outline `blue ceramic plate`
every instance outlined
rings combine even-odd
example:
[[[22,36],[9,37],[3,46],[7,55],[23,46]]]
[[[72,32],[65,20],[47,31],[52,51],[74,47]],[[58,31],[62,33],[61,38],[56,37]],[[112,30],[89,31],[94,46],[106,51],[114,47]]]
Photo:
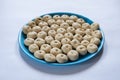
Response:
[[[65,66],[66,65],[67,66],[77,64],[79,64],[88,60],[94,57],[95,55],[96,57],[98,53],[99,54],[102,49],[104,42],[104,38],[105,40],[103,32],[99,27],[100,32],[101,30],[102,36],[101,41],[97,51],[96,52],[91,54],[89,53],[84,56],[81,57],[77,60],[72,62],[73,61],[70,61],[66,63],[61,64],[56,62],[57,63],[47,63],[46,61],[42,60],[40,60],[36,58],[29,52],[28,48],[24,45],[24,41],[25,37],[26,37],[22,31],[23,30],[20,30],[19,37],[19,47],[23,55],[24,54],[28,56],[28,57],[39,64],[39,63],[42,64],[40,63],[51,65],[61,66]],[[47,13],[52,16],[55,15],[61,15],[65,14],[70,16],[71,15],[75,15],[80,18],[83,18],[85,21],[86,22],[90,24],[94,23],[93,22],[92,20],[88,19],[88,18],[78,14],[63,12],[57,12],[53,13]],[[47,15],[45,14],[41,16]]]

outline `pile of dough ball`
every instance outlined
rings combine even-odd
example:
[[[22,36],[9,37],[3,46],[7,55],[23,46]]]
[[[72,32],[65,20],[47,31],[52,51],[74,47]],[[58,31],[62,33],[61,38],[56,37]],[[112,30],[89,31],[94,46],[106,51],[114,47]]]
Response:
[[[101,31],[99,29],[99,25],[98,23],[94,23],[90,24],[86,22],[85,21],[85,20],[74,15],[69,16],[64,14],[65,15],[52,15],[54,16],[49,15],[45,15],[41,17],[37,17],[33,20],[29,22],[28,23],[27,25],[23,26],[23,32],[26,36],[26,38],[24,41],[25,46],[27,46],[29,50],[36,58],[44,60],[47,62],[53,62],[64,63],[70,61],[75,61],[79,59],[81,55],[82,56],[83,56],[87,54],[91,54],[97,51],[102,37]]]

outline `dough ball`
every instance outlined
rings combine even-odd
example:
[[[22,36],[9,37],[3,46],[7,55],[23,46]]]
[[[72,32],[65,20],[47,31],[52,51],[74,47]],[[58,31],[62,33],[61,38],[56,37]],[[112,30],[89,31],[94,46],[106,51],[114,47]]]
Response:
[[[48,20],[52,19],[52,16],[48,15],[45,15],[41,18],[45,21],[49,21]]]
[[[77,23],[79,22],[74,22],[72,25],[75,29],[80,28],[81,28],[81,24]]]
[[[61,42],[57,40],[52,40],[54,41],[51,41],[50,45],[53,47],[55,47],[60,48],[61,46]]]
[[[49,30],[48,33],[49,36],[55,37],[56,33],[56,31],[54,30]]]
[[[58,15],[55,15],[54,14],[53,19],[58,20],[62,18]]]
[[[102,36],[102,35],[100,30],[96,30],[92,32],[92,36],[100,39]]]
[[[62,45],[66,44],[70,44],[70,41],[72,41],[68,38],[63,38],[61,41]]]
[[[75,48],[80,45],[80,44],[79,40],[75,39],[74,38],[71,42],[71,45]]]
[[[37,32],[37,33],[41,31],[41,27],[37,26],[36,26],[31,29],[36,32]]]
[[[53,19],[51,19],[47,21],[49,25],[55,24],[56,21]]]
[[[84,40],[82,42],[81,40],[81,45],[86,46],[90,43],[88,42],[90,41]]]
[[[82,55],[88,54],[87,53],[87,48],[85,46],[81,45],[80,45],[75,49]]]
[[[30,26],[26,25],[24,26],[23,26],[22,30],[24,34],[28,34],[27,33],[32,31],[32,28]]]
[[[24,43],[27,47],[28,46],[34,43],[34,39],[30,38],[26,38],[24,41]]]
[[[56,57],[57,62],[60,63],[64,63],[68,61],[68,57],[64,54],[58,54]]]
[[[79,34],[83,36],[85,35],[85,33],[84,29],[78,28],[75,30],[76,35],[77,34]]]
[[[42,31],[45,31],[47,33],[50,29],[50,27],[48,26],[43,26],[42,29]]]
[[[92,36],[90,35],[86,35],[82,38],[85,40],[86,40],[90,41],[92,38]]]
[[[69,32],[73,34],[75,33],[75,28],[73,27],[68,27],[67,30],[67,32]]]
[[[66,29],[69,27],[69,24],[65,22],[64,22],[60,24],[60,27]]]
[[[56,56],[57,54],[61,54],[62,53],[61,49],[60,49],[56,47],[55,47],[51,49],[50,53]]]
[[[72,40],[73,38],[73,34],[69,32],[64,34],[65,38],[68,38]]]
[[[33,31],[31,33],[30,31],[27,35],[27,38],[31,38],[35,39],[37,37],[37,33]]]
[[[65,15],[63,15],[60,17],[64,20],[68,20],[69,18],[69,16],[64,14]]]
[[[92,30],[96,30],[99,29],[99,24],[97,23],[92,23],[90,27]]]
[[[79,18],[77,16],[73,15],[72,15],[68,18],[71,20],[75,21]]]
[[[48,26],[48,23],[44,21],[41,21],[38,25],[42,28],[44,26]]]
[[[51,42],[52,41],[55,39],[51,36],[47,36],[46,35],[45,40],[49,45]]]
[[[61,48],[63,52],[67,54],[71,49],[72,51],[72,46],[69,44],[64,44]]]
[[[80,18],[79,18],[75,21],[81,24],[85,23],[84,19]]]
[[[79,53],[75,50],[70,50],[67,55],[70,60],[73,61],[77,60],[79,57]]]
[[[33,21],[29,21],[28,24],[31,28],[32,27],[36,26],[36,23]]]
[[[32,54],[33,53],[38,50],[39,50],[39,49],[38,45],[34,44],[30,44],[32,45],[29,45],[29,50]]]
[[[52,54],[45,54],[44,57],[45,61],[48,62],[55,62],[56,61],[56,57]]]
[[[60,28],[60,26],[56,24],[52,24],[51,27],[51,29],[57,31],[58,28]]]
[[[39,48],[47,53],[49,53],[51,49],[51,46],[48,44],[45,44],[41,45],[41,48]]]
[[[66,24],[67,22],[71,27],[74,22],[73,20],[66,20]]]
[[[95,37],[91,39],[90,42],[91,43],[98,45],[100,44],[100,39]]]
[[[75,34],[73,38],[78,40],[81,41],[82,41],[83,38],[82,37],[80,34]]]
[[[36,44],[40,47],[41,45],[45,44],[45,40],[41,38],[37,38],[34,42]]]
[[[57,33],[65,34],[66,32],[67,31],[63,28],[58,28],[57,31]]]
[[[47,35],[47,33],[43,31],[42,31],[38,33],[37,36],[39,38],[43,38],[44,39]]]
[[[60,33],[59,33],[55,35],[55,39],[61,41],[64,37],[64,35]]]
[[[34,20],[34,22],[38,25],[42,20],[42,18],[40,17],[36,17]]]
[[[92,35],[93,30],[89,29],[86,29],[85,32],[87,35]]]
[[[34,56],[39,59],[44,59],[44,55],[46,54],[45,51],[41,50],[37,50],[36,52],[35,50]]]
[[[90,24],[88,23],[83,23],[82,26],[83,29],[89,29],[90,28]]]
[[[87,46],[87,50],[89,53],[93,53],[97,51],[98,49],[97,45],[96,45],[92,43],[91,43]]]
[[[65,21],[62,19],[58,19],[56,22],[57,25],[59,25]]]

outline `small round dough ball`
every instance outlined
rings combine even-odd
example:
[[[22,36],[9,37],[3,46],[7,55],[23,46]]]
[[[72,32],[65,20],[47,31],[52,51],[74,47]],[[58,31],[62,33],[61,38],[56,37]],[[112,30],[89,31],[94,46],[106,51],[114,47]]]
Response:
[[[60,26],[56,24],[52,24],[51,27],[51,29],[57,31],[58,28],[60,28]]]
[[[55,37],[56,33],[56,31],[54,30],[49,30],[48,33],[49,36]]]
[[[30,45],[29,46],[29,50],[32,54],[33,53],[38,50],[39,50],[39,48],[37,44],[32,44]]]
[[[85,32],[87,35],[92,35],[93,30],[89,29],[86,29]]]
[[[92,38],[92,36],[90,35],[86,35],[82,38],[85,40],[86,40],[90,41]]]
[[[24,34],[28,34],[27,33],[32,31],[32,28],[30,26],[26,25],[24,26],[23,26],[22,30]]]
[[[39,38],[43,38],[44,39],[47,35],[48,34],[44,31],[42,31],[38,33],[37,36]]]
[[[47,21],[49,25],[55,24],[56,21],[53,19],[51,19]]]
[[[78,40],[81,41],[82,41],[83,38],[82,37],[80,34],[75,34],[73,38]]]
[[[90,42],[91,43],[98,45],[100,44],[100,39],[95,37],[91,39]]]
[[[41,27],[37,26],[36,26],[31,29],[36,32],[37,32],[37,33],[41,31]]]
[[[57,20],[62,18],[58,15],[55,15],[54,14],[53,19]]]
[[[88,54],[87,53],[87,48],[85,46],[81,45],[80,45],[75,49],[82,55]]]
[[[61,42],[57,40],[52,40],[54,41],[51,41],[50,45],[53,47],[55,47],[60,48],[61,46]]]
[[[46,36],[45,39],[46,43],[50,44],[52,40],[53,42],[54,38],[51,36]]]
[[[64,35],[60,33],[59,33],[55,35],[55,39],[61,41],[64,37]]]
[[[48,23],[44,21],[41,21],[38,25],[42,28],[44,26],[48,26]]]
[[[56,22],[57,25],[59,25],[65,21],[62,19],[58,19]]]
[[[79,57],[79,53],[75,50],[70,50],[67,55],[70,60],[73,61],[77,60]]]
[[[92,30],[97,30],[99,28],[99,24],[97,23],[92,23],[90,27]]]
[[[45,44],[41,45],[41,48],[39,48],[47,53],[49,53],[51,49],[51,46],[48,44]]]
[[[64,20],[68,20],[69,18],[69,16],[65,14],[60,17]]]
[[[57,62],[60,63],[64,63],[68,61],[68,59],[67,55],[63,54],[58,54],[56,57]]]
[[[80,45],[80,44],[79,40],[75,39],[74,38],[71,42],[70,41],[71,45],[75,48]]]
[[[57,31],[57,33],[65,34],[66,32],[67,31],[63,28],[58,28]]]
[[[83,36],[85,35],[85,33],[84,29],[79,28],[74,31],[76,32],[74,33],[79,34]]]
[[[40,17],[36,17],[34,20],[37,25],[42,21],[42,18]]]
[[[40,47],[41,47],[41,45],[45,44],[45,40],[41,38],[37,38],[34,42],[36,44]]]
[[[72,25],[75,29],[80,28],[81,28],[81,24],[77,23],[79,22],[74,22]]]
[[[83,23],[82,26],[83,29],[89,29],[90,28],[90,24],[88,23]]]
[[[75,21],[79,18],[77,16],[73,15],[72,15],[68,18],[71,20]]]
[[[70,26],[75,22],[72,20],[66,20],[66,24],[67,22]]]
[[[96,30],[92,32],[92,36],[95,37],[99,38],[99,40],[102,36],[101,31],[100,30]]]
[[[67,33],[66,33],[63,35],[67,38],[71,39],[72,41],[73,37],[73,34],[69,32]]]
[[[86,46],[90,43],[89,42],[88,40],[82,40],[81,43],[81,45]]]
[[[69,32],[73,34],[75,33],[75,28],[73,27],[68,27],[67,30],[67,32]]]
[[[97,51],[98,49],[97,45],[96,45],[92,43],[91,43],[87,46],[87,50],[89,53],[93,53]]]
[[[34,21],[30,21],[29,20],[28,25],[32,27],[36,26],[36,23]]]
[[[55,47],[51,49],[50,53],[56,56],[57,54],[61,54],[62,53],[61,49]]]
[[[46,54],[45,51],[41,50],[37,50],[36,52],[35,50],[34,56],[39,59],[44,59],[44,55]]]
[[[72,41],[68,38],[63,38],[61,41],[62,45],[66,44],[70,44],[70,41]]]
[[[52,19],[52,16],[48,15],[45,15],[41,18],[45,21],[49,21],[48,20]]]
[[[64,53],[67,54],[71,49],[72,51],[72,46],[69,44],[64,44],[61,48]]]
[[[65,22],[64,22],[60,24],[60,27],[66,29],[69,27],[69,24]]]
[[[31,31],[33,32],[30,32],[27,34],[27,38],[31,38],[35,39],[37,37],[37,33],[35,31]]]
[[[42,29],[42,31],[45,31],[47,33],[50,29],[50,27],[48,26],[43,26]]]
[[[85,23],[84,19],[80,18],[75,21],[81,24]]]
[[[26,38],[24,41],[24,43],[27,47],[28,46],[34,43],[34,39],[30,38]]]
[[[56,61],[56,57],[52,54],[45,54],[44,56],[44,60],[47,62],[55,62]]]

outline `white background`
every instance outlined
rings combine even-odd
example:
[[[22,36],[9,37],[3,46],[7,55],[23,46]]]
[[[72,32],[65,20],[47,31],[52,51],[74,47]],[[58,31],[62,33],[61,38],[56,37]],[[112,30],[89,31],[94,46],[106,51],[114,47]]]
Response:
[[[0,0],[0,80],[120,80],[120,0]],[[54,12],[59,12],[57,11],[62,12],[71,12],[79,14],[86,16],[94,21],[99,23],[104,32],[105,36],[105,43],[103,53],[95,58],[85,63],[74,66],[66,67],[49,67],[41,65],[36,67],[28,61],[21,57],[20,53],[18,49],[18,44],[17,40],[18,36],[18,33],[22,26],[28,22],[30,20],[36,17],[45,13]]]

